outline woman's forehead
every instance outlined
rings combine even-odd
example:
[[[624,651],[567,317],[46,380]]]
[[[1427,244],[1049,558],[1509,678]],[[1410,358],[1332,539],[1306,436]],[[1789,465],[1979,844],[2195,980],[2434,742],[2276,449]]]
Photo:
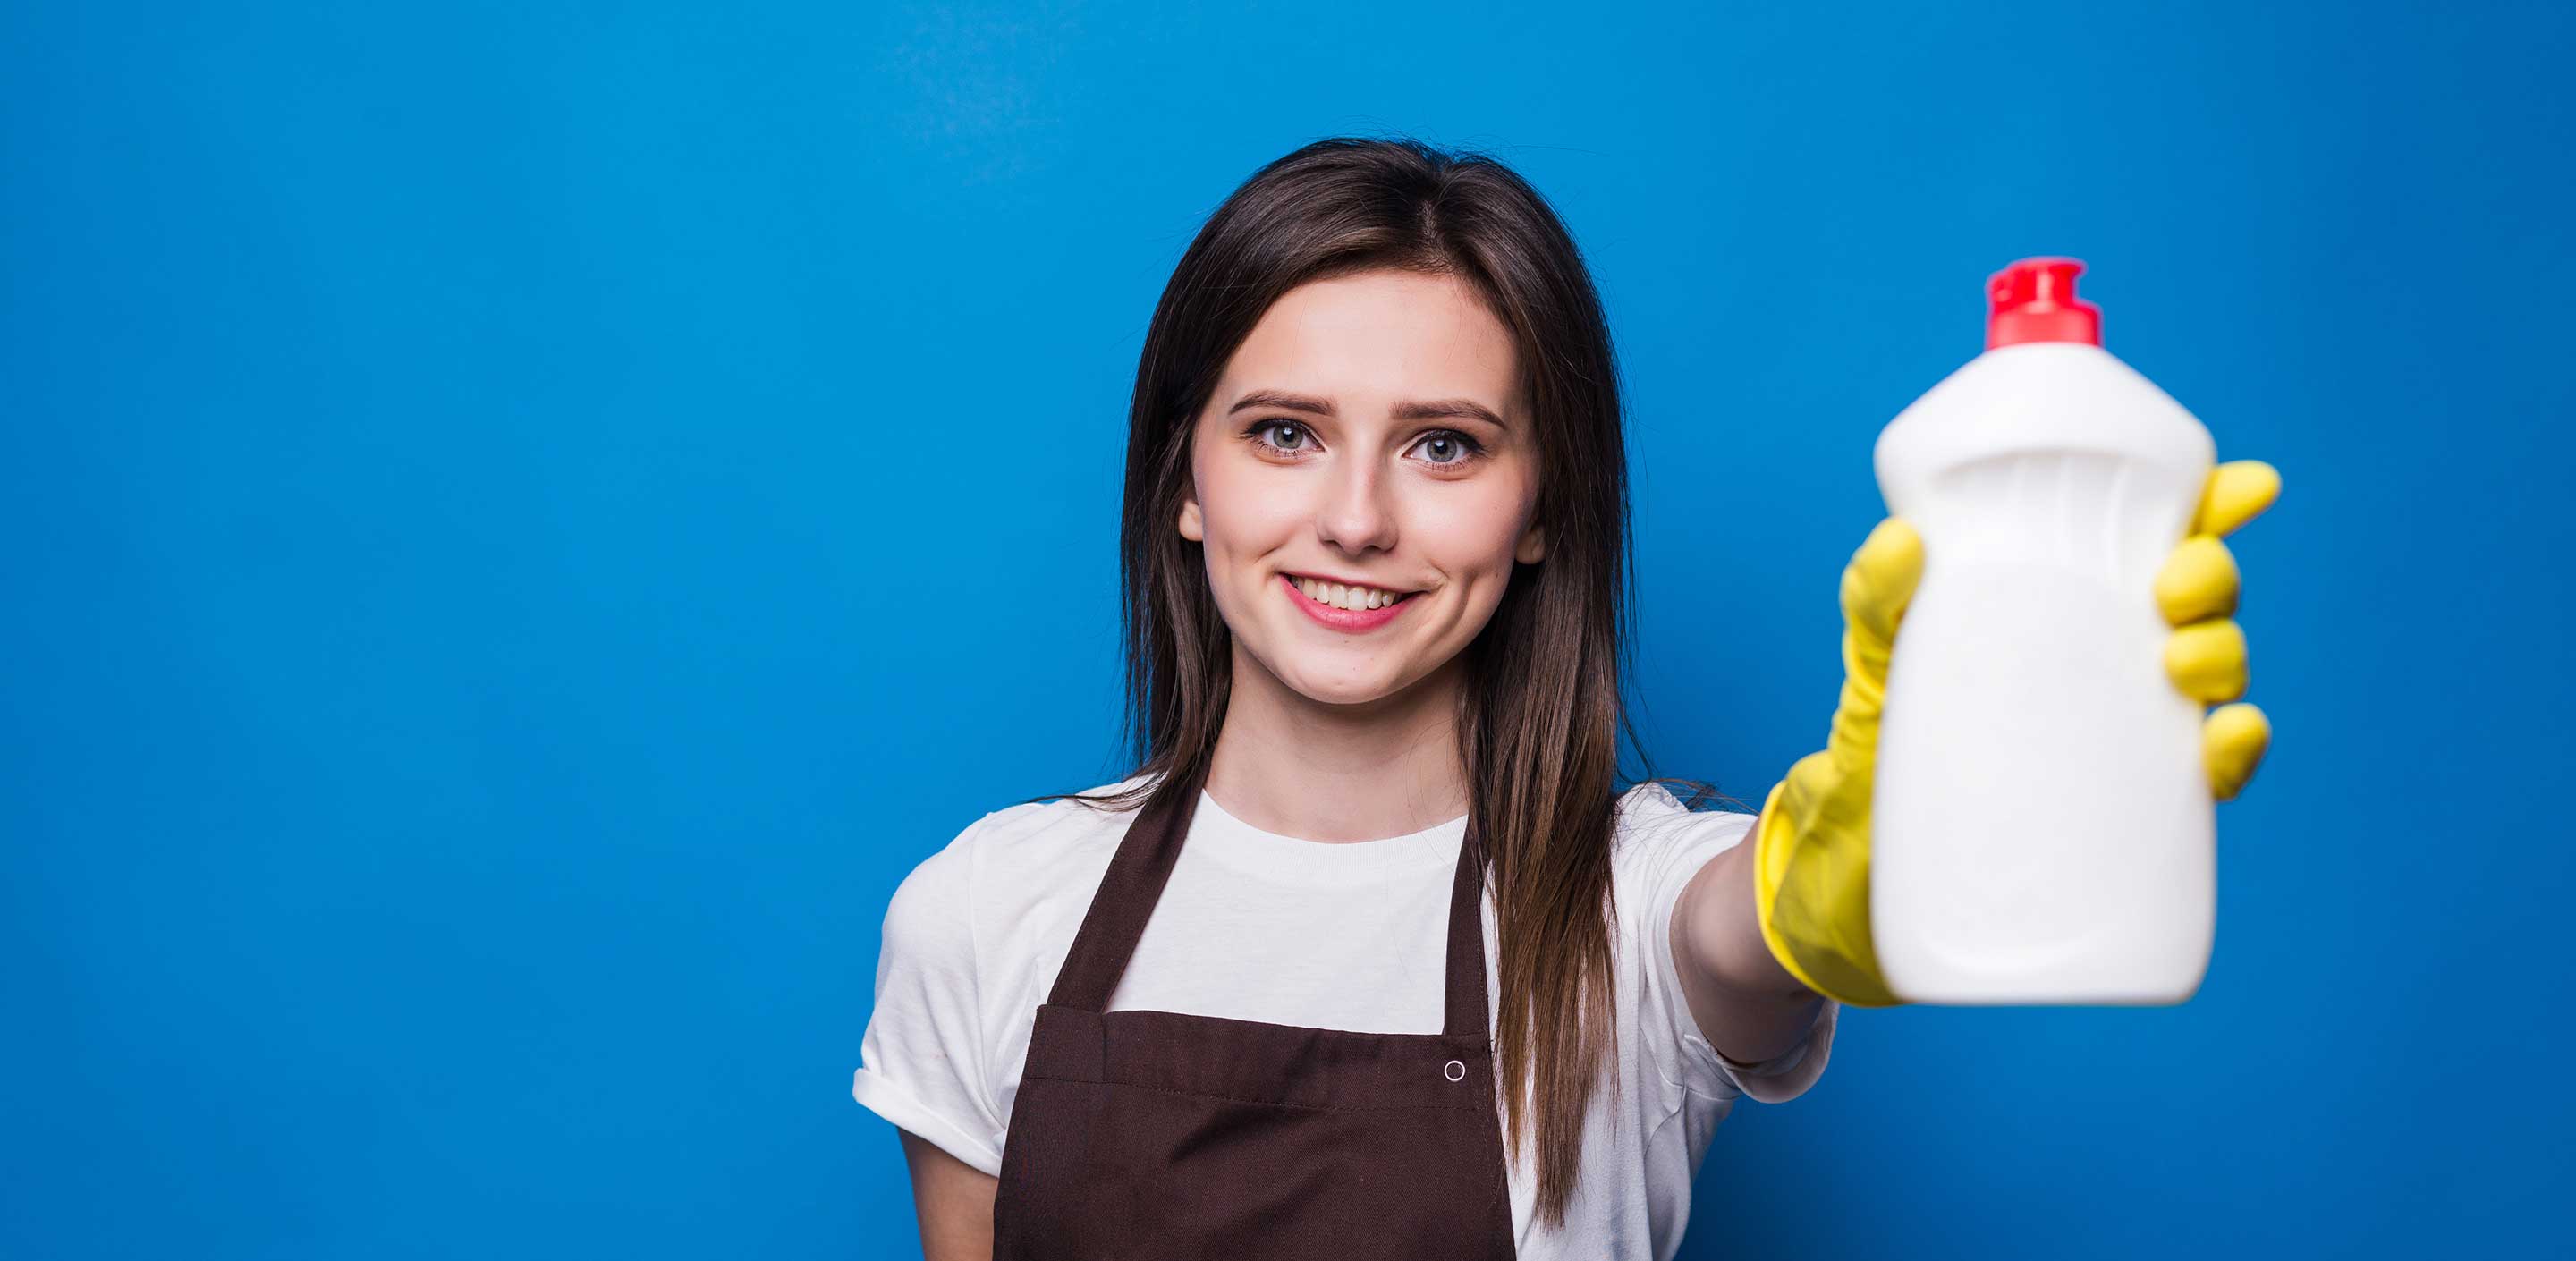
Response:
[[[1462,399],[1508,418],[1513,410],[1518,356],[1509,332],[1468,285],[1454,276],[1378,270],[1314,281],[1296,287],[1271,306],[1230,360],[1215,403],[1229,409],[1244,393],[1267,391],[1322,399],[1345,411],[1385,415],[1404,403]]]

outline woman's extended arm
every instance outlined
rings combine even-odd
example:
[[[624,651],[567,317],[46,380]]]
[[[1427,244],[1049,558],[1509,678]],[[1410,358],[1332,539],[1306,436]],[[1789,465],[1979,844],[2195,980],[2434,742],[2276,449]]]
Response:
[[[910,1172],[925,1261],[990,1261],[994,1248],[993,1228],[998,1179],[984,1173],[908,1130],[898,1130]]]
[[[1808,1033],[1825,998],[1798,982],[1773,956],[1761,936],[1754,896],[1751,833],[1745,839],[1704,864],[1678,895],[1670,927],[1671,949],[1687,1003],[1703,1035],[1723,1056],[1740,1063],[1758,1063],[1786,1052]]]

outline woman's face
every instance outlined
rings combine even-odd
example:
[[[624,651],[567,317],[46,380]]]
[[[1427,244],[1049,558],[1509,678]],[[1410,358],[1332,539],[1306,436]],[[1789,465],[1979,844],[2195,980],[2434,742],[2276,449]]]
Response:
[[[1537,563],[1545,552],[1542,531],[1531,522],[1539,479],[1531,420],[1518,393],[1516,352],[1508,332],[1465,283],[1451,277],[1380,269],[1311,282],[1278,299],[1231,358],[1194,431],[1193,488],[1179,515],[1182,536],[1202,543],[1214,599],[1243,652],[1296,692],[1321,703],[1356,704],[1398,693],[1454,658],[1486,623],[1506,590],[1514,563]],[[1333,581],[1376,589],[1334,594]]]

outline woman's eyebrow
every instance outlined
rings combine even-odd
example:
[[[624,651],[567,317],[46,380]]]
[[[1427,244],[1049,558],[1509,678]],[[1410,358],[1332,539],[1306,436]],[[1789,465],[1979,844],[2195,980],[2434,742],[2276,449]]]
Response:
[[[1270,407],[1299,411],[1330,417],[1338,413],[1330,400],[1270,390],[1257,390],[1246,394],[1230,407],[1229,414],[1253,408]]]
[[[1400,403],[1393,409],[1393,416],[1400,420],[1447,418],[1466,418],[1480,420],[1506,430],[1509,425],[1492,410],[1472,400],[1454,398],[1434,401]],[[1304,412],[1329,417],[1338,414],[1334,404],[1326,399],[1272,390],[1256,390],[1243,396],[1229,408],[1229,414],[1253,408],[1270,407]]]
[[[1469,399],[1454,398],[1425,402],[1411,402],[1400,404],[1393,410],[1397,419],[1465,418],[1480,420],[1506,430],[1510,427],[1500,416],[1490,409]]]

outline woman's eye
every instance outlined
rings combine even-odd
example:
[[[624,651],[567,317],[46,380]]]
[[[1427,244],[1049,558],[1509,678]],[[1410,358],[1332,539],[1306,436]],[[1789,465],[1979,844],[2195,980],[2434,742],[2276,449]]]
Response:
[[[1427,462],[1441,466],[1459,466],[1471,460],[1480,449],[1470,438],[1453,431],[1438,431],[1426,436],[1417,446],[1425,454]]]
[[[1287,436],[1277,440],[1263,442],[1259,444],[1281,451],[1303,450],[1308,444],[1308,436],[1301,424],[1291,421],[1264,421],[1255,425],[1253,431],[1257,441],[1260,434],[1274,431]]]

